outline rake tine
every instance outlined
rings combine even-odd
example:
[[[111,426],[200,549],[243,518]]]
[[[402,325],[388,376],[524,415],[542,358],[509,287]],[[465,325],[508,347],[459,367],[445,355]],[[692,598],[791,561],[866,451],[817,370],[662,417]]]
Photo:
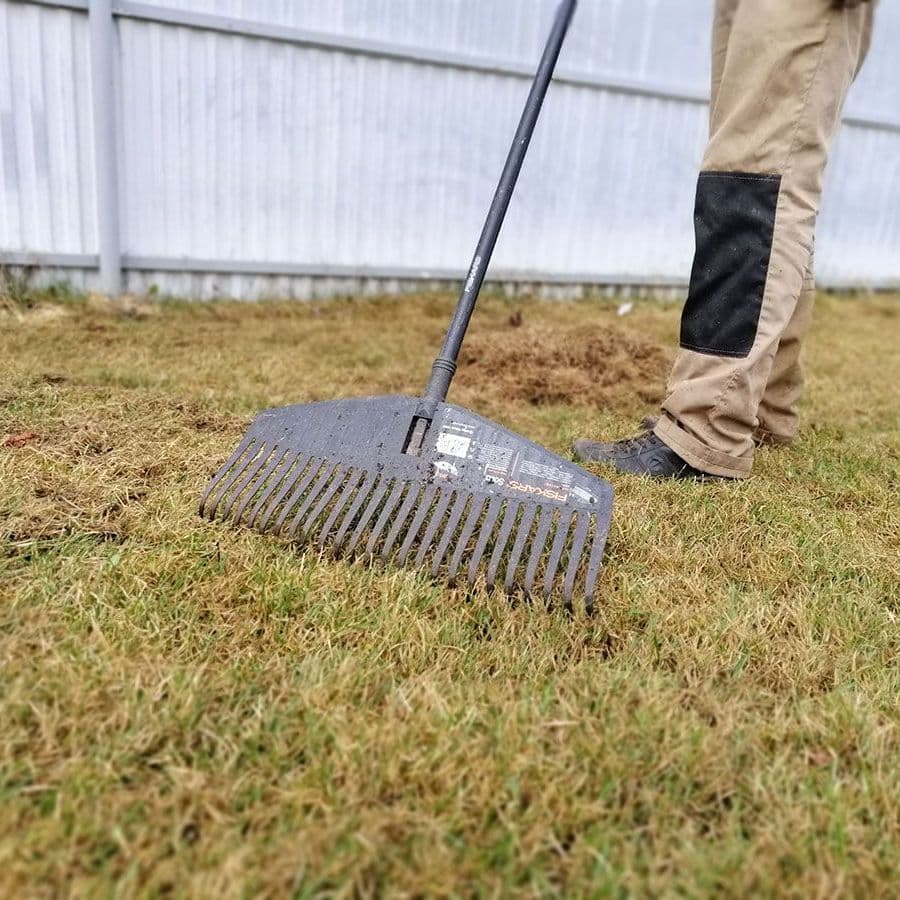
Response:
[[[547,565],[543,588],[543,598],[549,605],[555,575],[561,559],[571,525],[573,515],[571,511],[562,510]]]
[[[470,586],[474,585],[477,574],[477,570],[502,506],[501,498],[493,497],[490,502],[473,554],[468,571],[468,581]]]
[[[320,465],[312,458],[305,458],[301,456],[293,467],[289,467],[285,475],[281,488],[268,506],[262,519],[256,527],[260,530],[265,531],[272,516],[282,502],[290,493],[309,465],[311,473]],[[262,509],[254,512],[253,517],[258,516]]]
[[[452,491],[441,492],[433,514],[424,534],[414,562],[415,567],[420,567],[431,545],[438,528],[445,514],[453,495]]]
[[[269,457],[272,451],[272,446],[263,444],[257,456],[242,471],[243,476],[238,482],[231,495],[230,499],[226,500],[221,513],[223,518],[228,516],[238,500]],[[224,499],[224,495],[217,502],[217,506]]]
[[[400,500],[403,492],[407,485],[405,481],[398,479],[382,510],[370,535],[365,548],[365,555],[371,558],[378,540],[390,517]]]
[[[571,607],[573,599],[575,580],[580,564],[583,547],[586,539],[590,517],[589,513],[579,512],[575,531],[570,549],[570,554],[564,582],[564,598],[567,606]]]
[[[285,468],[280,471],[276,477],[272,478],[272,473],[265,477],[272,479],[263,491],[252,508],[248,516],[247,521],[247,526],[253,526],[259,513],[272,495],[284,481],[285,477],[291,469],[291,464],[288,464]],[[290,451],[285,449],[272,472],[275,472],[282,463],[288,458]]]
[[[452,586],[456,583],[456,576],[464,554],[478,521],[486,501],[486,497],[476,497],[473,501],[458,541],[456,549],[450,563],[448,576]]]
[[[326,463],[321,469],[319,474],[290,524],[287,534],[292,540],[296,536],[300,523],[309,509],[329,483],[338,470],[339,466]]]
[[[322,513],[339,489],[346,483],[349,473],[348,469],[341,466],[337,466],[334,473],[334,477],[332,482],[319,500],[312,512],[308,515],[302,525],[301,532],[301,537],[305,540],[308,536],[310,531]]]
[[[487,573],[487,589],[493,589],[500,563],[518,513],[521,507],[521,503],[508,502],[497,540],[494,546]]]
[[[235,524],[239,523],[247,506],[254,497],[259,486],[265,485],[267,480],[283,459],[287,452],[278,453],[276,446],[269,457],[269,461],[265,468],[258,476],[257,485],[254,489],[247,491],[233,515],[233,520]]]
[[[439,543],[432,564],[431,570],[432,578],[436,576],[464,511],[469,495],[463,492],[459,493]]]
[[[595,534],[585,580],[585,612],[589,614],[593,612],[597,580],[601,569],[603,550],[607,534],[607,529],[599,519],[595,519]]]
[[[350,525],[370,493],[378,477],[376,473],[370,473],[366,477],[344,518],[335,537],[334,546],[335,552],[340,549]]]
[[[387,536],[386,540],[381,552],[381,558],[385,561],[389,558],[394,545],[407,519],[419,496],[420,490],[416,484],[412,484],[404,502],[397,514],[393,525]]]
[[[232,469],[254,442],[250,437],[245,439],[219,470],[208,487],[201,501],[200,508],[200,513],[211,519],[214,517],[217,505],[223,495],[242,471],[243,467],[238,468],[234,473]],[[216,494],[211,506],[207,507],[214,490]],[[223,481],[225,482],[221,490],[216,490]]]
[[[252,442],[252,438],[246,437],[238,446],[228,459],[220,468],[209,484],[200,501],[199,511],[201,516],[205,515],[211,518],[213,513],[209,513],[205,508],[213,492],[218,486],[225,475],[229,472],[231,468],[245,452]]]
[[[515,582],[516,571],[537,511],[536,505],[526,502],[525,507],[508,563],[504,585],[505,591],[510,592]]]
[[[429,484],[423,495],[419,506],[400,548],[397,561],[400,566],[404,565],[410,551],[438,491],[435,485]]]
[[[350,540],[345,551],[349,554],[353,553],[369,523],[375,514],[381,501],[387,492],[390,483],[388,479],[384,478],[374,491],[350,538]]]
[[[337,521],[339,515],[346,505],[356,488],[360,485],[365,473],[357,471],[353,473],[345,483],[342,491],[334,505],[318,536],[317,541],[320,546],[324,546],[331,530]]]
[[[553,520],[553,507],[542,506],[538,523],[526,571],[525,588],[526,592],[529,597],[533,594],[535,579],[539,562],[545,546]]]
[[[327,465],[324,460],[314,459],[306,473],[300,480],[296,487],[287,499],[281,512],[275,522],[272,530],[279,532],[296,505],[301,499],[312,481]]]

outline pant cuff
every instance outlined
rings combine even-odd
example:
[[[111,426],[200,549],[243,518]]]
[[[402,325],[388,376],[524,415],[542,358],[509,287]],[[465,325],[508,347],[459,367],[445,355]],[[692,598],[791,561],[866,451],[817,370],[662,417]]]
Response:
[[[686,462],[693,467],[708,474],[733,479],[743,479],[748,477],[752,468],[752,457],[734,457],[722,452],[711,449],[682,428],[664,412],[654,430],[654,434],[681,457]]]

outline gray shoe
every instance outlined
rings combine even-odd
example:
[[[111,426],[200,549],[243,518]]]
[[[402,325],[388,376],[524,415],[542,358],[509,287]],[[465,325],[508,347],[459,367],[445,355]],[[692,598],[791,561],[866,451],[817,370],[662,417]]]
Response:
[[[586,446],[590,445],[592,454],[600,454],[615,455],[620,445],[637,439],[637,438],[624,441],[609,442],[591,441],[584,439],[578,440],[573,443],[573,450],[576,456],[579,457],[579,452],[576,448],[582,445]],[[639,424],[639,431],[638,438],[652,433],[659,419],[657,416],[645,416]],[[601,461],[600,458],[583,461]]]

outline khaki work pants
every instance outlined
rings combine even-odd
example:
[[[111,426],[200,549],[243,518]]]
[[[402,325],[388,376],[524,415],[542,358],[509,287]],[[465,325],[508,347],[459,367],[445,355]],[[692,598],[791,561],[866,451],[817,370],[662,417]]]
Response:
[[[713,475],[740,478],[750,474],[755,440],[789,443],[799,426],[796,407],[804,386],[799,353],[812,316],[814,235],[829,147],[839,127],[844,100],[869,48],[875,2],[848,9],[837,8],[831,0],[717,0],[714,30],[710,137],[699,177],[695,212],[696,250],[688,299],[682,317],[680,346],[655,434],[691,465]]]

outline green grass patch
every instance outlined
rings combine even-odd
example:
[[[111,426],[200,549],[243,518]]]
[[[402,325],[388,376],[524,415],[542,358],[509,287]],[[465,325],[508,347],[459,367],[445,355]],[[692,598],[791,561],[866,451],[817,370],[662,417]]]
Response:
[[[806,428],[793,448],[760,450],[753,479],[735,484],[656,483],[613,476],[618,502],[596,615],[572,618],[442,587],[419,573],[347,563],[196,517],[199,493],[259,408],[334,397],[420,390],[453,302],[440,295],[310,304],[108,303],[29,292],[0,304],[0,863],[2,895],[175,896],[679,895],[895,896],[900,868],[900,408],[900,297],[822,298],[810,347]],[[563,453],[575,434],[625,436],[653,405],[606,373],[602,409],[576,398],[537,404],[509,395],[508,384],[461,379],[454,399]],[[624,323],[604,300],[563,303],[487,297],[472,326],[495,342],[605,328],[672,355],[679,311],[675,305],[641,301]],[[524,333],[509,320],[522,313]]]

